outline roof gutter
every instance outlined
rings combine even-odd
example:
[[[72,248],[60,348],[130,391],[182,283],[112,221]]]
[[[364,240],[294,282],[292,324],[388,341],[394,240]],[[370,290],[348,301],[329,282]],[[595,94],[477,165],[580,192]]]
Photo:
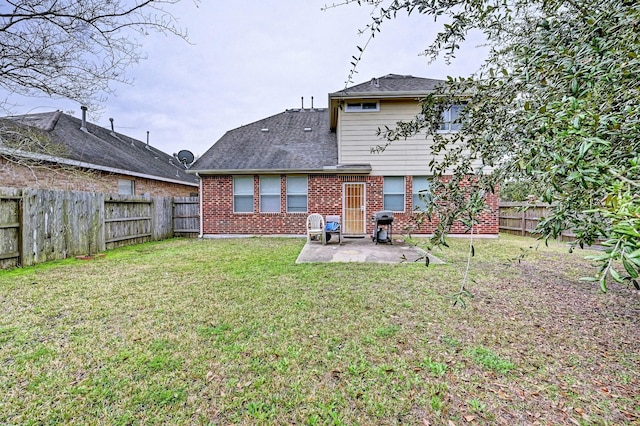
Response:
[[[329,95],[330,99],[332,99],[369,98],[383,99],[392,98],[424,97],[433,92],[433,90],[425,90],[423,91],[383,91],[361,92],[336,92]]]
[[[201,176],[206,175],[230,175],[281,174],[369,174],[371,171],[371,165],[367,164],[353,164],[351,165],[343,165],[325,166],[321,169],[216,169],[194,170],[187,170],[186,173],[193,174]]]
[[[0,154],[25,158],[52,163],[57,163],[75,167],[85,168],[131,176],[172,183],[195,187],[199,187],[199,183],[193,183],[172,179],[121,169],[98,165],[90,163],[42,154],[29,153],[21,150],[9,149],[0,146]]]

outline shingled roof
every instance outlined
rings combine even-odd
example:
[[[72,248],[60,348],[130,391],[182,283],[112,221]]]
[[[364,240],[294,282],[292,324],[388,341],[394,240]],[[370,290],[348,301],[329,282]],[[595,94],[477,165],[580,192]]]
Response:
[[[329,129],[328,109],[291,109],[275,115],[229,131],[193,164],[189,172],[216,174],[265,172],[264,173],[292,172],[311,173],[337,169],[337,145],[336,134]]]
[[[406,75],[389,74],[384,76],[372,79],[366,82],[329,94],[329,98],[338,97],[343,97],[384,96],[389,96],[394,94],[403,95],[411,94],[416,95],[424,95],[435,90],[436,87],[443,82],[442,80],[417,77]]]
[[[187,174],[184,166],[173,157],[143,142],[124,135],[87,122],[85,131],[81,129],[82,120],[58,111],[5,117],[3,122],[34,129],[48,136],[50,142],[60,146],[55,151],[53,160],[79,166],[101,170],[151,178],[159,180],[190,185],[197,184],[197,180],[194,176]],[[43,155],[41,151],[33,155]]]

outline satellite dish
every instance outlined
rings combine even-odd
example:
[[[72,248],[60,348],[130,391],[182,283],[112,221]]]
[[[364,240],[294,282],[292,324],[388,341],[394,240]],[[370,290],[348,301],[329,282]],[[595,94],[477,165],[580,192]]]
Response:
[[[189,165],[194,162],[194,157],[193,153],[187,150],[182,150],[178,152],[177,157],[178,160],[185,165],[185,167]]]

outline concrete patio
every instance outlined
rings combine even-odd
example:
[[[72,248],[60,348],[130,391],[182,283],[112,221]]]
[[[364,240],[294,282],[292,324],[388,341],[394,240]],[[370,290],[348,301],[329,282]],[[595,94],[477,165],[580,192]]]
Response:
[[[443,261],[424,251],[401,240],[397,240],[390,244],[382,243],[376,245],[370,237],[360,238],[343,238],[341,245],[333,239],[325,245],[315,241],[307,242],[297,258],[296,263],[358,262],[383,263],[397,264],[403,261],[411,263],[419,259],[424,262],[424,256],[428,254],[431,264],[443,264]]]

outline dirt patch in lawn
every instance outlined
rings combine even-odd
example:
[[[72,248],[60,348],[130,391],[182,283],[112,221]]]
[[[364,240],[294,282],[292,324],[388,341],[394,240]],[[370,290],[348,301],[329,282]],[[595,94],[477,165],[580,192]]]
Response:
[[[579,281],[579,277],[594,271],[581,255],[573,256],[558,251],[536,253],[518,262],[475,262],[472,269],[474,282],[469,286],[475,297],[469,309],[478,320],[460,324],[471,343],[500,348],[500,354],[519,367],[512,372],[518,379],[505,381],[496,376],[496,381],[486,380],[479,387],[495,396],[485,410],[495,414],[494,422],[506,424],[640,424],[640,342],[637,330],[637,321],[640,316],[640,292],[613,284],[607,294],[601,293],[596,285]]]

